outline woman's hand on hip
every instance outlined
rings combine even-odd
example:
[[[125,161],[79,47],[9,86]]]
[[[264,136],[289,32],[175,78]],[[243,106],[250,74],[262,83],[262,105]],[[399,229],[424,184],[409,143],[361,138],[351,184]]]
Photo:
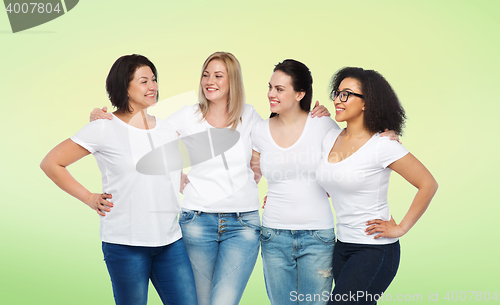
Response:
[[[101,216],[106,216],[105,212],[110,212],[112,207],[113,207],[113,203],[110,202],[106,200],[112,198],[112,195],[103,193],[104,194],[96,193],[91,193],[89,197],[85,202],[90,208],[94,210]]]
[[[379,219],[372,220],[366,223],[367,227],[365,231],[368,235],[372,235],[376,233],[380,233],[376,235],[375,234],[374,239],[377,239],[381,237],[396,238],[403,236],[406,232],[396,223],[392,216],[391,217],[390,221],[386,221]]]

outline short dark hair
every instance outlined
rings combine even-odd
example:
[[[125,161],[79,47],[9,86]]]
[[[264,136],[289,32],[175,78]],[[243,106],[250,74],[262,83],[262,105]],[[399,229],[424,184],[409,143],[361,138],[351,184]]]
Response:
[[[109,71],[106,81],[106,89],[110,100],[113,106],[120,110],[131,113],[133,110],[129,104],[128,91],[129,83],[133,80],[136,70],[142,66],[146,66],[150,67],[157,81],[158,80],[157,71],[155,66],[149,59],[144,56],[136,54],[122,56],[117,59]],[[158,101],[158,93],[156,97]]]
[[[308,67],[304,64],[298,61],[291,59],[287,59],[277,64],[272,72],[280,71],[287,75],[291,77],[293,89],[297,92],[305,92],[304,96],[300,102],[300,108],[305,111],[309,113],[311,105],[313,90],[312,86],[313,80],[311,73]],[[272,113],[271,116],[272,117],[276,115],[276,113]]]
[[[346,78],[355,78],[361,85],[363,99],[365,103],[364,118],[364,124],[367,129],[372,132],[382,132],[386,129],[392,130],[400,136],[405,125],[406,116],[404,108],[402,107],[396,94],[385,78],[379,72],[372,70],[367,70],[357,67],[345,67],[340,70],[333,76],[332,80],[330,98],[334,101],[334,94],[338,89],[342,81]]]

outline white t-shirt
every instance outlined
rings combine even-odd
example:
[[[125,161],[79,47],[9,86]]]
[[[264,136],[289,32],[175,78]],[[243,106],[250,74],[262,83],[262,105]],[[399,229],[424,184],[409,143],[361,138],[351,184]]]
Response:
[[[181,139],[188,149],[191,157],[194,151],[198,156],[205,155],[206,161],[198,163],[191,158],[192,166],[188,173],[189,182],[184,190],[183,208],[213,213],[220,212],[245,212],[259,209],[258,188],[254,180],[254,174],[250,167],[250,163],[252,152],[250,133],[254,124],[262,119],[251,105],[246,104],[240,121],[236,129],[238,137],[237,142],[231,143],[232,139],[217,138],[216,129],[203,119],[199,110],[199,104],[190,106],[186,106],[169,117],[167,121],[172,124],[180,135]],[[225,142],[228,149],[224,149],[222,154],[217,152],[216,142]]]
[[[136,168],[137,162],[144,156],[152,150],[152,146],[159,147],[168,142],[177,141],[178,136],[172,126],[156,118],[156,128],[147,130],[132,127],[115,116],[112,120],[97,120],[87,124],[70,139],[94,155],[102,175],[102,192],[110,194],[114,197],[108,200],[115,206],[100,219],[100,235],[102,241],[110,243],[135,246],[161,246],[169,244],[182,237],[181,231],[177,221],[177,216],[180,210],[180,206],[178,193],[180,182],[180,171],[166,175],[149,175],[139,173]]]
[[[319,184],[330,194],[337,219],[337,237],[341,242],[364,244],[390,244],[399,239],[382,237],[374,240],[375,235],[365,235],[366,222],[375,219],[390,220],[390,212],[387,200],[387,194],[391,170],[388,166],[404,156],[409,152],[397,141],[392,141],[387,137],[381,137],[378,132],[370,138],[361,148],[345,159],[337,163],[328,163],[328,156],[341,130],[332,130],[325,137],[323,144],[323,158],[316,172]]]
[[[330,117],[314,118],[309,114],[301,136],[292,146],[285,148],[278,146],[272,137],[269,126],[269,119],[256,124],[252,132],[252,141],[255,151],[260,152],[260,165],[262,173],[268,182],[267,200],[263,215],[263,225],[269,228],[295,230],[316,230],[334,228],[333,216],[326,192],[317,182],[315,170],[321,159],[321,142],[326,132],[331,129],[340,129]]]

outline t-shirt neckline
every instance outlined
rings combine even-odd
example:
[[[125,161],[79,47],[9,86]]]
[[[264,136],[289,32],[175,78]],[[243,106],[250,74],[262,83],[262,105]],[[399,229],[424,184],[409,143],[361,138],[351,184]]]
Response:
[[[127,123],[122,120],[112,113],[111,114],[113,115],[114,119],[118,120],[120,123],[126,125],[126,126],[135,130],[143,131],[148,132],[146,131],[151,131],[155,130],[158,126],[158,119],[154,116],[153,116],[155,119],[155,127],[148,129],[146,129],[138,128]]]
[[[341,163],[351,158],[359,152],[359,151],[364,149],[364,147],[366,147],[368,143],[372,141],[379,133],[376,133],[369,139],[357,150],[349,156],[346,158],[338,162],[332,163],[328,161],[328,157],[337,140],[340,135],[346,128],[343,128],[338,134],[335,138],[335,142],[334,140],[332,147],[326,152],[325,160],[327,164],[334,165]]]
[[[270,128],[270,119],[267,120],[267,127],[268,135],[275,146],[282,150],[287,150],[291,149],[299,144],[304,136],[305,136],[307,128],[308,128],[309,122],[312,118],[310,113],[308,113],[307,119],[301,134],[297,140],[290,146],[285,148],[278,145],[272,136]]]

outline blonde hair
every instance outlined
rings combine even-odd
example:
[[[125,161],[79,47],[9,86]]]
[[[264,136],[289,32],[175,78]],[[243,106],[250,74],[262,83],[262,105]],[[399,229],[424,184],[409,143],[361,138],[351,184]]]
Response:
[[[215,52],[208,57],[204,63],[202,69],[202,74],[200,79],[199,94],[199,109],[204,120],[209,110],[210,102],[206,98],[203,92],[202,82],[203,76],[203,71],[205,71],[209,63],[213,60],[221,60],[225,65],[228,73],[229,83],[229,96],[227,106],[229,116],[228,125],[235,130],[241,119],[245,104],[244,91],[240,64],[234,55],[228,52]]]

